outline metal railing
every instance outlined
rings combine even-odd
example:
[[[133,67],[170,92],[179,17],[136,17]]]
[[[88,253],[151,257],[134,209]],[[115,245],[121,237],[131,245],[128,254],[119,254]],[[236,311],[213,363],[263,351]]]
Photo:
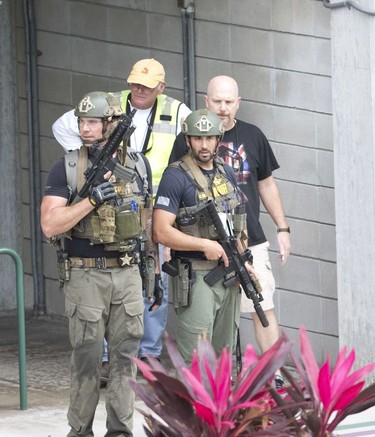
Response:
[[[22,261],[18,253],[12,249],[6,248],[0,248],[0,254],[8,254],[13,258],[16,268],[16,281],[17,303],[18,334],[19,352],[19,373],[20,395],[20,410],[27,410],[27,391],[26,368],[26,357],[25,322],[24,288],[23,285],[23,270]]]

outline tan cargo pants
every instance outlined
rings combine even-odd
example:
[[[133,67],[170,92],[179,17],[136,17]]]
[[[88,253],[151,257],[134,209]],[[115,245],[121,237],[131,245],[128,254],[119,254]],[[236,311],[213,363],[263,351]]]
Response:
[[[132,436],[132,420],[134,408],[134,394],[128,383],[127,377],[135,378],[137,368],[131,358],[137,356],[140,339],[143,334],[143,312],[142,283],[137,264],[123,268],[112,268],[101,270],[95,268],[71,270],[71,279],[64,285],[66,311],[69,318],[69,331],[70,341],[73,349],[71,357],[71,379],[70,402],[68,413],[68,419],[71,430],[67,437],[84,436],[94,436],[92,426],[99,397],[101,361],[104,335],[108,342],[110,371],[106,394],[107,430],[105,437],[124,437]]]

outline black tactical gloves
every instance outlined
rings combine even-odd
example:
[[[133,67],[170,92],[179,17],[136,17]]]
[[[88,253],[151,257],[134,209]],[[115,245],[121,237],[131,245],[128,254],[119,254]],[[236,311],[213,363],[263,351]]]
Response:
[[[155,308],[155,306],[159,307],[161,305],[163,297],[163,292],[161,279],[161,275],[159,274],[155,274],[155,282],[154,295],[155,299],[153,304],[150,306],[149,311],[153,311]]]
[[[88,198],[91,204],[96,208],[98,207],[105,202],[116,197],[116,194],[114,186],[110,182],[106,181],[96,186],[91,188]]]

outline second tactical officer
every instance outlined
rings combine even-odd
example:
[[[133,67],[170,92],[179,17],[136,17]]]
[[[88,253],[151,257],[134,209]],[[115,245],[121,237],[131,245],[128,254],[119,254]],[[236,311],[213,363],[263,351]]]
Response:
[[[170,165],[165,171],[160,183],[154,207],[153,222],[153,233],[154,241],[165,245],[173,249],[171,266],[176,269],[178,274],[170,280],[173,291],[173,303],[177,316],[177,327],[176,338],[178,349],[187,363],[191,362],[193,352],[197,344],[197,338],[200,334],[206,333],[218,355],[225,346],[233,349],[240,314],[239,310],[240,298],[239,287],[235,285],[225,289],[221,280],[211,287],[204,282],[204,276],[218,265],[219,260],[223,260],[227,266],[228,260],[224,250],[218,241],[218,236],[213,228],[203,221],[195,218],[194,211],[202,202],[213,201],[224,223],[236,223],[236,229],[226,230],[233,231],[236,236],[242,235],[246,227],[246,214],[235,214],[242,208],[237,208],[241,203],[234,173],[231,168],[223,163],[216,155],[217,146],[224,131],[222,123],[219,117],[205,109],[200,109],[190,114],[182,125],[189,151],[181,160]],[[253,273],[252,267],[246,265],[247,270]]]

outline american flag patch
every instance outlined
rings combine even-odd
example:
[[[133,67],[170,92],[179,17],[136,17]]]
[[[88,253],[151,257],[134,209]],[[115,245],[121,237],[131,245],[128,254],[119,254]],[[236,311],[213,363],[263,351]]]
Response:
[[[170,199],[167,197],[162,196],[158,196],[156,203],[156,205],[158,205],[169,206],[170,202]]]

